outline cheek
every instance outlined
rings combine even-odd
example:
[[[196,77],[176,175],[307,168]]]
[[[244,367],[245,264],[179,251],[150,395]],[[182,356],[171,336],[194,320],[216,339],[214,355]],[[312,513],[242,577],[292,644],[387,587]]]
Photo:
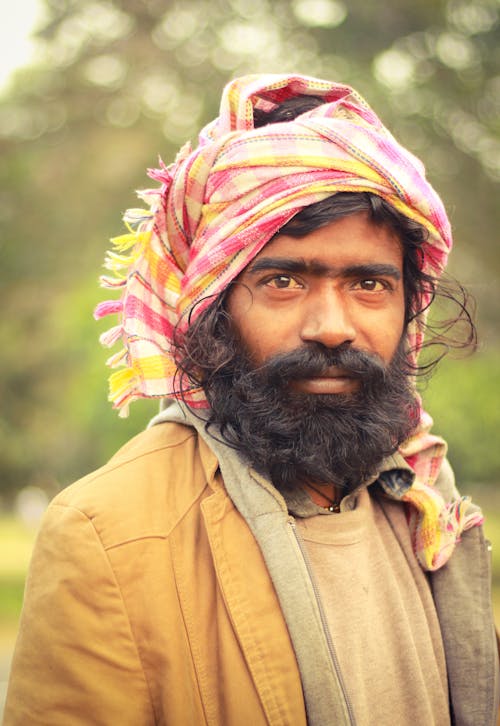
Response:
[[[259,365],[271,356],[282,351],[286,348],[286,338],[284,321],[267,307],[255,300],[250,290],[241,286],[233,289],[229,295],[226,306],[227,311],[231,317],[235,332],[253,363]]]
[[[376,343],[374,340],[374,345],[379,353],[386,362],[390,362],[394,355],[398,347],[405,332],[405,313],[403,300],[400,305],[396,306],[385,318],[376,329]]]
[[[283,350],[283,332],[280,325],[277,325],[275,321],[271,321],[266,314],[259,314],[259,312],[251,309],[246,314],[241,317],[237,316],[234,320],[234,324],[236,332],[246,351],[253,363],[258,365],[264,362],[271,356]]]
[[[229,294],[226,305],[227,311],[231,318],[234,331],[237,337],[241,342],[245,349],[252,359],[256,358],[259,353],[259,343],[261,339],[260,331],[263,327],[260,317],[257,313],[255,303],[251,291],[247,288],[241,285],[233,288]]]

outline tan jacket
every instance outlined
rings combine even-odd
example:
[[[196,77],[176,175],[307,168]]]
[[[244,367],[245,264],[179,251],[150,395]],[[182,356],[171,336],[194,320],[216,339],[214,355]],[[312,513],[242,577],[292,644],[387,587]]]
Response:
[[[290,640],[269,576],[252,536],[224,490],[218,474],[216,458],[193,430],[173,423],[152,428],[132,440],[105,467],[63,491],[48,508],[34,552],[6,704],[4,726],[84,726],[145,726],[151,724],[233,726],[306,726],[300,678]],[[173,476],[179,486],[167,486]]]
[[[285,622],[262,556],[250,531],[224,490],[215,456],[192,428],[172,423],[157,425],[132,440],[106,466],[63,491],[48,508],[34,552],[6,704],[4,726],[147,726],[152,725],[191,726],[305,726],[306,720],[300,676]],[[482,532],[468,533],[452,558],[456,565],[437,572],[431,581],[447,651],[453,703],[461,710],[453,722],[460,726],[493,724],[496,676],[491,657],[491,620],[481,614],[488,610],[488,588],[469,580],[479,561],[484,561]],[[489,572],[483,571],[481,583],[489,581]],[[472,569],[468,553],[475,553]],[[484,602],[480,609],[478,591]]]

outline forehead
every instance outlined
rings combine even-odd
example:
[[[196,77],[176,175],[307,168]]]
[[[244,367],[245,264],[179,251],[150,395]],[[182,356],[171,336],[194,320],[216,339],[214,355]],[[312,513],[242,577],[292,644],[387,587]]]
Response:
[[[249,265],[247,269],[251,271],[252,265],[265,259],[300,259],[310,263],[316,263],[332,269],[340,269],[354,265],[389,264],[402,268],[403,258],[403,245],[399,237],[393,229],[386,225],[376,224],[364,213],[358,213],[332,222],[302,237],[294,237],[284,234],[278,234],[264,247]]]

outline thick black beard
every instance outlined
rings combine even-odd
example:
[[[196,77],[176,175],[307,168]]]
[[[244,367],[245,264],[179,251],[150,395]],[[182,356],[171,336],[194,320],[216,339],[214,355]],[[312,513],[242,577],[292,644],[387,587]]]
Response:
[[[291,489],[307,482],[318,484],[334,483],[351,489],[376,472],[383,458],[393,453],[412,431],[418,419],[418,404],[409,378],[402,344],[388,367],[378,356],[343,346],[330,350],[319,344],[308,344],[308,347],[275,356],[258,368],[254,367],[243,351],[228,364],[211,375],[204,388],[212,409],[211,422],[217,422],[224,440],[242,453],[254,468],[268,476],[277,489]],[[342,367],[361,380],[359,390],[351,394],[307,394],[294,391],[291,382],[317,375],[330,366]]]

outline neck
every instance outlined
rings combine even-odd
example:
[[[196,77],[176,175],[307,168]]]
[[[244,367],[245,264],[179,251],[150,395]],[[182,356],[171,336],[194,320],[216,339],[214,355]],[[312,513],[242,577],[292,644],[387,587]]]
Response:
[[[331,509],[331,511],[339,511],[340,502],[346,492],[344,488],[334,484],[324,484],[320,485],[312,484],[304,484],[304,488],[307,493],[315,504],[326,509]]]

